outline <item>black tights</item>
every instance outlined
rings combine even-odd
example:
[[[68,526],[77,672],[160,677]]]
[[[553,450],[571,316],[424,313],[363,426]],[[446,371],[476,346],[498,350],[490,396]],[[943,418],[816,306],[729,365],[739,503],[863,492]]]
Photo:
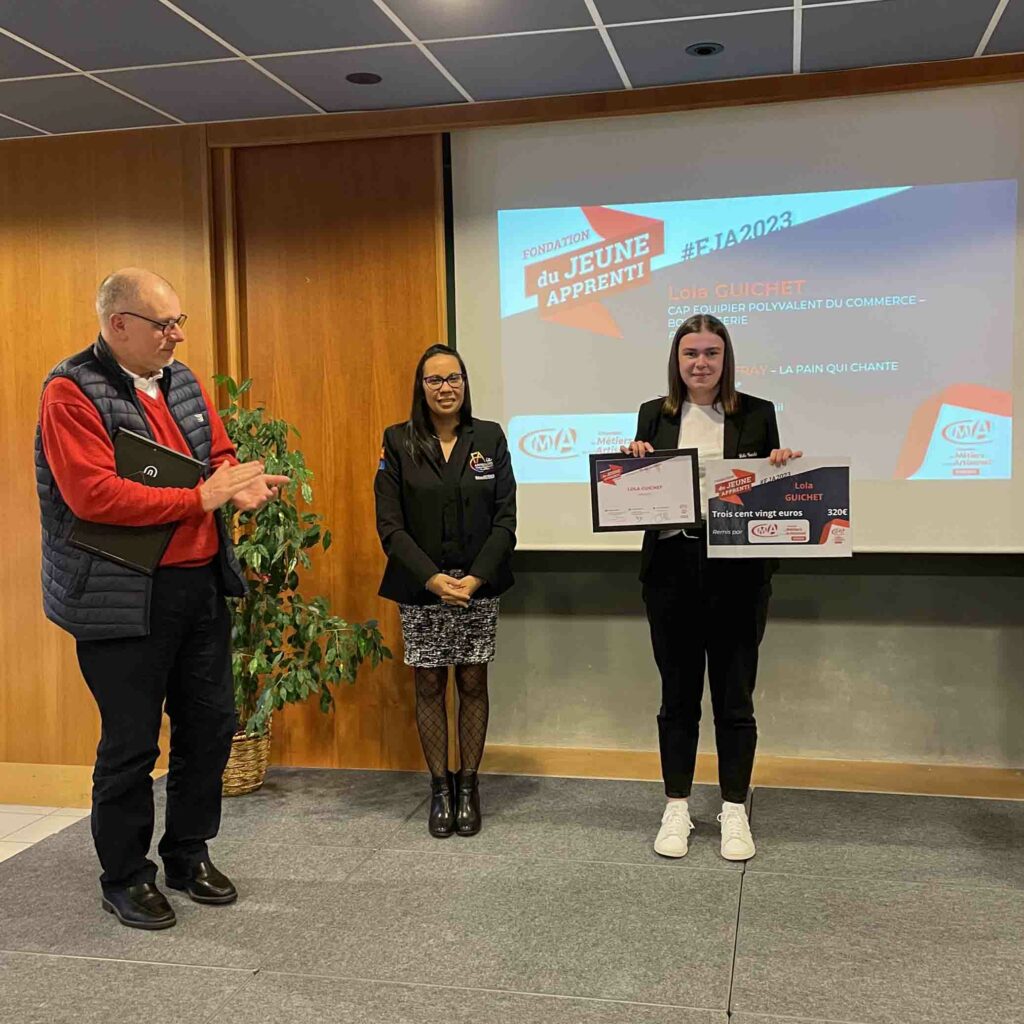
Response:
[[[448,732],[445,699],[447,687],[448,670],[447,666],[438,668],[415,668],[417,726],[425,758],[431,774],[437,778],[446,774],[448,761]],[[486,664],[462,664],[455,666],[455,678],[459,696],[458,729],[462,769],[477,771],[483,754],[489,711]]]

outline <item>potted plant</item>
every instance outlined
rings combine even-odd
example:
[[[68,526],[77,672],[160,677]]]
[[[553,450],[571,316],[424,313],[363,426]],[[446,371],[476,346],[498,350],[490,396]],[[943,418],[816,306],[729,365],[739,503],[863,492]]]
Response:
[[[247,597],[229,600],[232,617],[232,665],[238,725],[224,779],[224,795],[239,795],[261,786],[268,763],[272,714],[286,705],[314,698],[324,713],[335,707],[332,687],[342,682],[353,683],[361,665],[368,660],[373,668],[393,655],[386,647],[376,621],[350,623],[331,613],[326,597],[305,598],[300,591],[300,571],[310,567],[310,554],[316,549],[329,550],[332,539],[319,514],[311,510],[313,476],[300,450],[289,447],[290,435],[299,436],[298,430],[285,420],[269,417],[263,407],[247,408],[242,398],[252,385],[251,379],[238,383],[226,375],[214,379],[226,389],[229,405],[220,414],[241,461],[262,460],[268,473],[288,475],[291,482],[281,489],[279,498],[255,512],[241,512],[229,503],[224,509],[249,586]]]

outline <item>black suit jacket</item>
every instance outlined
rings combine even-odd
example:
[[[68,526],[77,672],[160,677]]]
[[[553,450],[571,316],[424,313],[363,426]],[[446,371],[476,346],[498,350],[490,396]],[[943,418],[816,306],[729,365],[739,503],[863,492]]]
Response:
[[[384,433],[380,465],[375,480],[377,530],[388,561],[379,590],[380,596],[402,603],[433,604],[439,600],[424,588],[426,581],[440,570],[460,568],[486,582],[476,593],[482,597],[499,595],[513,584],[510,562],[515,543],[516,521],[516,487],[505,435],[497,423],[476,419],[460,428],[459,437],[446,467],[439,449],[429,457],[413,458],[406,444],[407,424],[390,425]],[[458,543],[465,565],[442,565],[443,522],[446,513],[460,525]]]
[[[775,408],[772,402],[743,393],[738,393],[739,406],[736,412],[725,416],[723,454],[724,459],[765,458],[780,444]],[[657,450],[677,448],[681,414],[671,417],[665,415],[662,410],[664,399],[658,398],[644,403],[639,409],[636,440],[647,441]],[[656,551],[659,530],[646,530],[644,536],[641,558],[640,580],[644,580]],[[765,579],[769,578],[777,564],[775,559],[765,559]]]

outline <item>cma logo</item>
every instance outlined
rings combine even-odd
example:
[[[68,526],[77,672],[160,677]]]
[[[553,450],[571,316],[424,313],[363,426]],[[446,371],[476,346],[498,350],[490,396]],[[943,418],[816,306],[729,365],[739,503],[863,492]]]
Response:
[[[543,459],[565,459],[574,457],[577,435],[575,429],[570,428],[548,429],[533,430],[525,435],[519,440],[519,449],[528,456]]]
[[[148,465],[143,469],[142,474],[148,477],[153,478],[157,477],[158,473],[157,467],[152,465]]]
[[[779,527],[777,523],[760,523],[752,526],[750,531],[753,536],[758,537],[773,537],[778,535]]]
[[[949,442],[956,445],[969,444],[986,444],[992,442],[992,420],[985,418],[973,418],[953,422],[946,425],[942,430],[942,437]]]

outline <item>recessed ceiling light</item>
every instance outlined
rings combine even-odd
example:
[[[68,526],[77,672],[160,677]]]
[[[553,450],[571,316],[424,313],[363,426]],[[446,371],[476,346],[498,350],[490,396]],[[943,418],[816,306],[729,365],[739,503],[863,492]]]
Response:
[[[346,80],[351,83],[359,85],[371,85],[380,83],[382,79],[380,75],[369,72],[357,72],[346,75]]]
[[[724,45],[716,42],[699,42],[686,47],[685,52],[691,56],[704,57],[714,56],[724,51]]]

